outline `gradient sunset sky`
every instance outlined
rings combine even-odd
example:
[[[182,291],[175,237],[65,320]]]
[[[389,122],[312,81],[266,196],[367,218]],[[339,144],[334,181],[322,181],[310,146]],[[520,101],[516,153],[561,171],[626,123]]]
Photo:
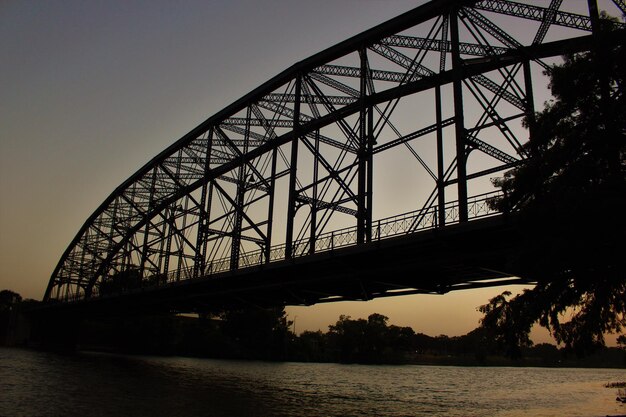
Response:
[[[12,0],[0,2],[0,244],[0,289],[12,289],[26,298],[41,299],[56,263],[85,220],[119,184],[158,153],[205,119],[296,62],[425,2],[396,0],[313,1],[140,1]],[[498,288],[454,293],[443,296],[415,296],[287,309],[291,319],[296,319],[296,331],[325,329],[342,314],[363,318],[375,311],[389,316],[392,324],[412,326],[418,333],[460,335],[476,327],[480,316],[475,308],[506,288]]]

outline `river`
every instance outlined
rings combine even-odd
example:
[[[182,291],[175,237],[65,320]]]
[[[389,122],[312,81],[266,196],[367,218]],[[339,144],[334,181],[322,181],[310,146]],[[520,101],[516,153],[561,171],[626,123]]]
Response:
[[[66,355],[16,349],[0,348],[0,416],[151,416],[280,417],[377,416],[601,416],[626,414],[626,405],[615,401],[616,390],[604,388],[605,382],[626,380],[626,371],[619,369],[569,369],[490,367],[387,366],[231,361],[173,357],[130,356],[93,353]]]

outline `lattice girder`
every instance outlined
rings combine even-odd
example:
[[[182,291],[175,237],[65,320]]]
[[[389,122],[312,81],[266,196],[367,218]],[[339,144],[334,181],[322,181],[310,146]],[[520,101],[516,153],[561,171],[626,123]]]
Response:
[[[427,227],[441,227],[452,221],[465,221],[487,209],[466,197],[476,182],[525,159],[522,147],[529,135],[519,127],[521,118],[533,111],[531,66],[547,67],[541,60],[568,52],[587,51],[591,46],[591,17],[561,10],[562,2],[553,0],[548,7],[502,0],[478,1],[434,0],[296,64],[210,118],[167,148],[121,185],[92,214],[65,251],[51,277],[44,299],[67,301],[163,285],[263,263],[274,262],[352,244],[366,243],[382,232],[375,228],[374,216],[385,216],[385,238]],[[396,160],[416,173],[412,178],[432,192],[417,196],[406,210],[413,214],[403,217],[377,199],[376,184],[385,180],[386,172],[378,172],[374,166]],[[537,22],[535,33],[525,39],[509,33],[490,19],[494,15]],[[573,29],[571,37],[545,42],[551,24]]]

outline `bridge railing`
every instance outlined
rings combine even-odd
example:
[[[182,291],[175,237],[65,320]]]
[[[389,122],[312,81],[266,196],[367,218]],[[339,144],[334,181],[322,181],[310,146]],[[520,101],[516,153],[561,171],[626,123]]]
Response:
[[[371,229],[371,241],[378,241],[402,235],[412,234],[419,231],[436,228],[439,224],[438,207],[434,206],[380,219],[373,222]],[[311,238],[297,240],[292,244],[293,257],[301,257],[316,253],[327,252],[357,244],[357,226],[353,226],[319,234],[314,242],[314,250],[311,249]],[[266,251],[261,249],[240,254],[238,269],[241,269],[284,260],[286,259],[286,244],[280,244],[272,247],[269,251],[269,259],[267,259]],[[468,218],[473,219],[495,215],[499,213],[488,205],[488,201],[501,195],[498,191],[478,195],[468,199]],[[159,286],[175,282],[193,279],[196,274],[193,265],[162,274],[151,276],[146,279],[147,287]],[[205,277],[231,270],[231,261],[230,256],[210,261],[203,271],[199,271],[198,276]],[[445,204],[444,211],[446,224],[454,224],[459,222],[459,208],[458,201],[452,201]]]
[[[430,207],[425,209],[417,210],[377,220],[371,225],[372,241],[385,239],[437,227],[438,223],[438,207]],[[330,251],[357,244],[357,226],[353,226],[320,234],[314,241],[314,251],[311,250],[311,238],[297,240],[292,244],[293,257],[301,257],[314,253]],[[493,215],[498,213],[489,207],[488,201],[501,195],[498,191],[478,195],[470,198],[468,202],[468,216],[472,219]],[[239,260],[239,268],[243,268],[260,265],[267,262],[264,249],[243,253]],[[459,208],[458,201],[450,201],[444,207],[446,224],[453,224],[459,222]],[[230,257],[214,260],[208,265],[205,275],[226,271],[230,269]],[[269,252],[269,263],[286,259],[286,244],[279,244],[271,248]],[[194,268],[189,268],[190,273]]]

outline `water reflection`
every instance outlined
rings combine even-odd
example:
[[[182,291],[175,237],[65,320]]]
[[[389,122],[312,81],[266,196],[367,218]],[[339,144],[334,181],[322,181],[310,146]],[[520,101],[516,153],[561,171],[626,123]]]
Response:
[[[237,362],[184,358],[131,357],[100,354],[84,354],[68,356],[0,348],[0,415],[23,416],[221,416],[411,416],[420,415],[451,416],[552,416],[557,415],[588,416],[626,413],[626,406],[615,402],[613,392],[601,386],[609,380],[625,380],[626,376],[623,370],[595,370],[520,368],[482,368],[403,366],[367,366],[357,365]]]

